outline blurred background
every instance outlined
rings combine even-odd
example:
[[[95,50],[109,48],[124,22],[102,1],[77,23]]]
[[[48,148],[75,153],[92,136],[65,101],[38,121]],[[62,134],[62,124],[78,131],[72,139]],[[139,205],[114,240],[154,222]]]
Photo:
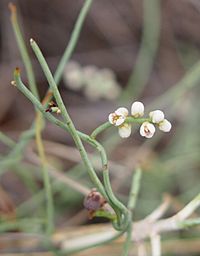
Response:
[[[165,112],[167,119],[172,122],[172,129],[170,133],[157,132],[152,140],[141,138],[136,125],[134,134],[128,140],[120,139],[116,129],[112,128],[99,137],[109,154],[113,190],[124,203],[127,201],[132,173],[138,164],[142,165],[143,173],[140,193],[133,220],[142,219],[153,211],[162,201],[164,196],[170,198],[170,208],[165,217],[173,215],[199,193],[200,163],[199,109],[200,57],[200,2],[196,0],[151,0],[100,0],[95,0],[86,19],[78,42],[70,61],[66,67],[60,85],[60,91],[77,129],[89,134],[99,125],[107,121],[108,114],[122,105],[130,109],[131,103],[138,99],[145,104],[147,116],[150,110],[161,109]],[[35,153],[34,138],[21,150],[14,163],[6,162],[14,145],[1,135],[0,150],[1,155],[0,162],[0,213],[1,217],[0,228],[1,233],[25,232],[38,233],[44,228],[37,218],[44,216],[44,193],[42,177],[39,163]],[[41,0],[17,1],[12,2],[17,6],[20,23],[32,61],[41,99],[49,86],[29,45],[29,39],[34,38],[42,50],[50,68],[54,72],[66,47],[80,10],[84,2],[79,0],[74,1],[66,0],[54,1]],[[83,195],[80,188],[73,188],[60,180],[60,174],[67,175],[78,184],[89,188],[93,187],[69,134],[47,122],[42,134],[48,159],[54,169],[54,176],[52,180],[54,197],[56,230],[66,227],[74,227],[103,221],[100,219],[88,220],[87,212],[83,208]],[[22,71],[23,81],[28,84],[27,78],[10,21],[9,1],[0,0],[0,131],[16,142],[20,143],[23,132],[29,129],[35,116],[34,107],[17,89],[10,85],[15,67],[19,66]],[[199,228],[169,234],[163,236],[163,255],[200,255]],[[27,246],[0,242],[2,252],[20,251],[20,247]],[[88,147],[91,157],[100,177],[101,173],[98,155]],[[112,248],[108,247],[104,253],[112,254]],[[176,243],[179,249],[173,248]],[[116,250],[113,255],[119,255]]]

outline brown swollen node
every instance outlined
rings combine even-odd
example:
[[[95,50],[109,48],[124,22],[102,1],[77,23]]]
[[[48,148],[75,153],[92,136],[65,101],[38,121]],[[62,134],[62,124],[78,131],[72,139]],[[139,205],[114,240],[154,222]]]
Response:
[[[100,193],[94,188],[90,192],[85,198],[83,203],[84,207],[88,210],[90,220],[92,218],[93,218],[95,212],[99,210],[105,205],[106,201]]]

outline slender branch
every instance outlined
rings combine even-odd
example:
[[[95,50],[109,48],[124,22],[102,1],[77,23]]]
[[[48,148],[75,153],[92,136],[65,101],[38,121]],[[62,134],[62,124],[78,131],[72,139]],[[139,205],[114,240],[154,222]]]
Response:
[[[104,123],[98,127],[92,132],[90,136],[93,138],[94,138],[98,137],[96,136],[103,132],[109,128],[113,126],[110,122],[106,122]],[[128,123],[136,123],[141,124],[145,122],[149,122],[151,121],[150,118],[135,118],[131,116],[127,117],[125,121]]]
[[[53,217],[54,213],[53,204],[52,192],[51,188],[50,181],[47,170],[46,163],[47,163],[42,140],[41,132],[43,124],[43,119],[41,113],[37,112],[36,115],[35,127],[36,141],[37,147],[41,161],[41,165],[43,173],[44,187],[45,187],[47,202],[47,216],[46,231],[49,236],[53,231]],[[38,91],[31,61],[21,30],[18,22],[16,6],[10,2],[9,6],[11,13],[11,21],[12,25],[18,45],[28,78],[30,88],[33,94],[39,99],[39,95]]]
[[[107,187],[111,196],[112,200],[108,196],[103,186],[97,176],[88,158],[87,154],[79,137],[79,136],[85,141],[98,148],[98,149],[102,148],[101,149],[102,155],[101,155],[103,163],[105,163],[105,167],[107,164],[107,158],[105,153],[102,149],[103,147],[99,144],[90,138],[89,136],[77,131],[76,132],[77,134],[75,139],[78,141],[78,145],[80,152],[82,158],[87,168],[89,174],[93,182],[108,202],[112,201],[111,202],[112,207],[113,205],[113,201],[115,206],[121,210],[124,214],[128,212],[126,208],[122,203],[117,200],[113,193],[110,185],[109,184],[109,178],[108,173],[105,168],[105,172],[103,172],[104,177],[104,181],[107,183]],[[18,69],[14,71],[14,76],[16,83],[16,84],[20,91],[39,109],[47,119],[55,124],[68,131],[69,133],[70,128],[69,128],[68,117],[66,114],[65,119],[67,123],[68,124],[65,124],[51,115],[50,113],[47,113],[42,105],[26,87],[22,82],[20,76],[19,70]],[[128,218],[124,218],[125,223],[124,226],[128,226],[127,225]],[[62,104],[59,103],[59,107],[60,107],[62,112],[64,110]],[[71,121],[69,125],[72,125]],[[116,212],[118,216],[120,215]],[[75,136],[74,133],[73,136]]]
[[[133,176],[132,183],[130,191],[128,205],[128,209],[132,212],[134,210],[138,196],[139,191],[140,187],[142,172],[140,168],[137,168],[134,175]]]
[[[151,242],[152,256],[161,256],[161,246],[160,235],[156,234],[152,234],[150,238]]]
[[[37,114],[36,121],[36,142],[42,168],[44,185],[45,189],[46,199],[47,204],[46,209],[47,218],[46,221],[46,230],[47,236],[49,236],[53,233],[54,227],[54,207],[52,190],[49,176],[47,168],[47,162],[45,153],[42,139],[41,132],[42,126],[41,128],[42,115],[39,111]]]
[[[91,134],[91,136],[90,134],[91,138],[96,138],[97,136],[98,135],[109,128],[112,127],[112,124],[108,122],[106,122],[96,128]]]
[[[132,72],[128,81],[127,87],[122,95],[121,100],[123,101],[128,98],[128,99],[134,95],[135,97],[139,97],[143,90],[147,82],[152,69],[155,58],[159,44],[160,28],[160,19],[161,15],[160,4],[160,0],[155,0],[151,1],[147,0],[143,0],[143,18],[144,16],[143,25],[143,31],[142,40],[140,48],[137,59]]]
[[[11,13],[11,21],[13,29],[21,55],[26,71],[29,83],[30,88],[34,95],[38,98],[39,98],[39,95],[38,90],[36,84],[35,76],[33,70],[32,64],[30,59],[26,45],[18,22],[16,6],[14,4],[10,3],[9,6]]]
[[[15,146],[16,144],[16,142],[9,137],[4,134],[4,133],[0,131],[0,141],[1,141],[7,146],[11,148]]]
[[[80,35],[81,30],[83,26],[85,19],[92,4],[93,0],[85,0],[84,4],[80,12],[71,35],[70,40],[68,44],[60,61],[55,73],[54,78],[57,84],[60,80],[62,76],[63,71],[65,66],[72,54],[74,50]]]
[[[62,73],[59,71],[63,70],[63,66],[64,62],[66,63],[69,58],[72,54],[73,50],[74,50],[78,40],[80,33],[82,27],[92,2],[91,0],[85,0],[85,1],[81,10],[79,14],[73,30],[72,33],[73,37],[72,35],[70,38],[69,44],[65,50],[64,55],[66,57],[63,57],[58,65],[58,69],[56,77],[55,81],[58,82],[60,81]],[[20,140],[8,155],[7,157],[0,161],[0,174],[2,174],[5,170],[5,169],[19,161],[22,157],[22,153],[25,147],[29,141],[35,134],[34,121],[33,123],[29,129],[29,130],[25,131],[20,138]],[[51,99],[52,98],[52,94],[51,90],[48,90],[42,102],[43,102],[44,106],[46,106]],[[11,12],[15,13],[14,15],[16,15],[16,7],[12,4],[10,6],[11,10],[12,8]],[[28,136],[26,135],[29,134]]]
[[[129,251],[131,243],[132,225],[132,220],[133,210],[135,206],[137,199],[139,191],[141,178],[142,173],[140,168],[138,168],[135,172],[135,174],[133,175],[131,187],[129,195],[129,198],[127,208],[128,208],[130,212],[130,216],[131,220],[128,227],[127,231],[126,238],[123,249],[123,256],[128,256]]]
[[[42,113],[49,121],[59,126],[65,130],[69,132],[69,126],[66,124],[55,118],[54,116],[47,112],[45,112],[45,110],[43,106],[34,96],[21,81],[19,69],[16,69],[14,73],[14,78],[16,82],[17,87]],[[84,163],[87,164],[86,166],[89,174],[93,182],[94,183],[105,198],[106,200],[107,198],[107,196],[105,192],[104,188],[96,174],[87,156],[85,149],[84,150],[82,145],[81,147],[81,157],[84,157]],[[81,136],[82,139],[86,141],[88,140],[88,136],[80,132],[79,133],[78,132],[79,136]]]

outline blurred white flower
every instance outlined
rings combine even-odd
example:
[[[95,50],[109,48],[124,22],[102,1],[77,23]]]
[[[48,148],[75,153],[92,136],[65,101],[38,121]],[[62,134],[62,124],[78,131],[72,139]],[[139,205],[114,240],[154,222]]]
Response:
[[[65,83],[67,86],[68,87],[73,90],[80,90],[82,88],[83,84],[83,77],[81,67],[78,63],[74,61],[70,61],[65,67],[63,74],[63,79]]]
[[[157,124],[163,121],[164,119],[164,113],[160,110],[157,110],[150,112],[149,115],[152,121],[152,122]]]
[[[109,115],[108,119],[110,123],[116,126],[119,126],[123,124],[125,120],[128,115],[128,110],[126,108],[122,107],[118,108],[114,113],[109,114]]]
[[[158,126],[161,131],[165,132],[169,132],[170,131],[172,126],[170,122],[166,119],[165,119],[159,123]]]
[[[101,98],[110,99],[110,100],[115,99],[120,95],[121,89],[118,83],[117,83],[115,75],[113,71],[109,69],[98,69],[97,67],[93,66],[88,66],[83,68],[83,74],[85,87],[84,88],[84,92],[87,97],[91,100],[97,100]]]
[[[132,116],[134,116],[136,118],[140,117],[144,115],[144,104],[141,102],[137,101],[133,103],[131,107],[131,112]]]
[[[127,123],[124,123],[120,126],[119,127],[118,132],[120,136],[120,137],[124,138],[128,138],[131,134],[131,125]]]
[[[150,138],[154,135],[155,131],[155,126],[152,124],[148,122],[145,122],[141,125],[140,130],[140,135],[147,138]]]

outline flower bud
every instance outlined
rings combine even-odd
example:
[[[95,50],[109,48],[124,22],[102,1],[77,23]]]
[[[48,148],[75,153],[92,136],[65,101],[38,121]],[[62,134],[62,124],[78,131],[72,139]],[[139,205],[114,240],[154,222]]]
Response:
[[[166,119],[163,120],[163,121],[158,124],[160,125],[158,125],[160,130],[164,132],[169,132],[170,131],[172,126],[170,122]]]
[[[144,104],[141,102],[137,101],[133,103],[131,107],[131,112],[132,116],[137,117],[135,118],[140,117],[144,115]]]
[[[164,113],[160,110],[156,110],[151,112],[150,111],[149,115],[153,123],[159,123],[163,121],[164,119]]]
[[[124,123],[120,126],[119,127],[118,132],[120,136],[120,137],[124,138],[128,138],[131,134],[131,125],[127,123]]]

